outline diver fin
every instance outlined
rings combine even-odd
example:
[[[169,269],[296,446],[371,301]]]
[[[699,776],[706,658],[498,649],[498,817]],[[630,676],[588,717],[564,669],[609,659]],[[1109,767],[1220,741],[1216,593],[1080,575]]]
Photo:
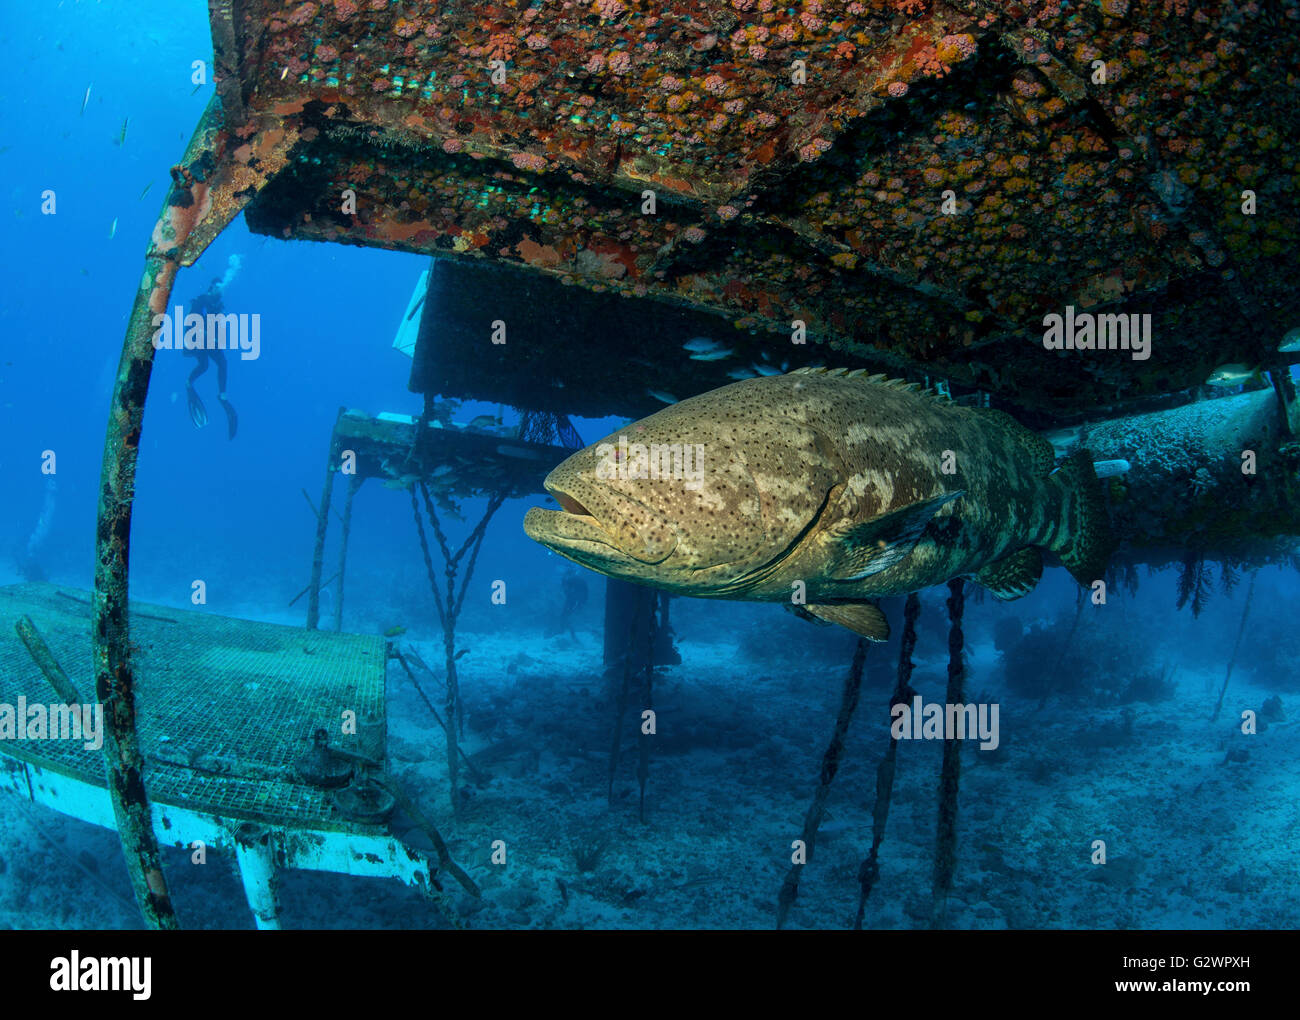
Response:
[[[888,640],[890,632],[888,623],[883,613],[877,606],[867,603],[837,603],[821,605],[808,605],[804,607],[807,613],[819,619],[842,626],[872,641],[881,642]]]
[[[238,417],[233,405],[224,398],[224,395],[218,395],[218,401],[226,414],[228,425],[228,438],[233,440],[236,436],[238,424]]]
[[[1103,576],[1116,543],[1112,533],[1105,491],[1094,469],[1091,453],[1086,450],[1079,450],[1064,460],[1051,478],[1065,489],[1062,499],[1064,511],[1057,538],[1050,547],[1077,582],[1087,587]]]
[[[832,545],[827,574],[836,581],[857,580],[880,572],[898,563],[908,555],[933,517],[948,503],[962,495],[964,491],[958,490],[917,502],[864,523],[838,525],[827,530],[826,539]]]
[[[1042,575],[1043,566],[1041,553],[1036,547],[1028,546],[985,565],[975,576],[975,581],[988,589],[1000,601],[1010,601],[1026,595],[1036,586]]]
[[[208,418],[205,406],[195,390],[191,386],[187,386],[186,391],[189,415],[196,428],[202,428],[208,424]]]

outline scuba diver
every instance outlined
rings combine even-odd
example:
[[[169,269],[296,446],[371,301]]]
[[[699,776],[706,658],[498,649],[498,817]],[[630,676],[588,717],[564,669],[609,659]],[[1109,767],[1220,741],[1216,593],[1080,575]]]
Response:
[[[558,614],[546,629],[546,636],[552,636],[566,629],[571,637],[576,640],[577,636],[573,626],[573,616],[586,604],[588,591],[585,578],[576,570],[568,570],[561,580],[561,588],[563,595],[563,604]]]
[[[31,582],[40,582],[48,579],[40,555],[49,535],[55,510],[56,492],[55,476],[51,474],[45,477],[45,492],[41,511],[36,525],[25,543],[17,551],[15,558],[16,565],[24,580]]]
[[[587,600],[587,587],[585,578],[578,571],[568,571],[561,581],[561,586],[564,596],[564,601],[561,611],[562,617],[569,622],[570,633],[572,633],[572,626],[571,619],[572,615],[583,607]]]
[[[207,410],[194,386],[195,381],[206,373],[210,362],[215,363],[217,371],[217,399],[226,415],[228,426],[228,438],[233,439],[236,435],[238,420],[236,412],[226,395],[228,370],[225,350],[201,348],[184,351],[185,356],[195,358],[197,363],[187,378],[186,391],[189,415],[196,428],[202,428],[208,424]],[[230,255],[227,269],[221,278],[213,280],[207,291],[191,302],[191,311],[200,315],[220,314],[225,310],[221,294],[238,272],[242,261],[238,255]]]

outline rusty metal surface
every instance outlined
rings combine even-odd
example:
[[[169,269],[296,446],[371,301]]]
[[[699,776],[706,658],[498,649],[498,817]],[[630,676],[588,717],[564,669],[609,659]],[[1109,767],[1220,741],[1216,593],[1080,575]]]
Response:
[[[220,94],[228,106],[212,177],[213,209],[229,211],[247,202],[251,229],[280,237],[330,240],[517,264],[593,290],[673,302],[722,315],[748,336],[746,352],[787,343],[791,321],[802,319],[830,361],[928,370],[1027,407],[1058,412],[1195,385],[1220,361],[1261,359],[1292,324],[1288,292],[1297,258],[1300,3],[1179,0],[987,3],[977,0],[835,0],[638,3],[628,0],[462,4],[343,0],[288,4],[212,0]],[[1153,358],[1042,350],[1042,315],[1066,306],[1153,314]],[[1257,214],[1242,213],[1245,189],[1256,192]],[[943,191],[952,190],[956,215],[941,212]],[[644,191],[655,191],[656,212],[642,212]],[[187,261],[207,242],[196,233]],[[494,83],[489,62],[504,62]]]

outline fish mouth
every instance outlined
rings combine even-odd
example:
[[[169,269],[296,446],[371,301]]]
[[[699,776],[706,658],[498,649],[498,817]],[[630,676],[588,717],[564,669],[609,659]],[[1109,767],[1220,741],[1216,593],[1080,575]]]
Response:
[[[604,560],[612,553],[620,552],[592,512],[581,502],[563,490],[546,484],[546,491],[560,505],[558,510],[535,507],[528,510],[524,519],[524,530],[529,537],[553,550],[585,564],[596,559]]]
[[[558,510],[534,507],[526,512],[523,524],[525,533],[532,539],[577,563],[607,574],[618,574],[630,569],[644,568],[657,562],[657,558],[633,556],[626,551],[616,528],[610,531],[586,505],[567,491],[547,484],[545,489],[560,506]],[[622,535],[624,541],[632,536]]]
[[[553,489],[548,487],[547,491],[557,502],[564,511],[574,516],[591,518],[592,523],[597,523],[594,516],[585,506],[568,494],[558,489]]]
[[[577,563],[602,572],[611,572],[615,567],[636,565],[637,561],[625,554],[618,548],[592,515],[564,509],[556,510],[534,507],[526,512],[523,523],[524,531],[529,538]]]

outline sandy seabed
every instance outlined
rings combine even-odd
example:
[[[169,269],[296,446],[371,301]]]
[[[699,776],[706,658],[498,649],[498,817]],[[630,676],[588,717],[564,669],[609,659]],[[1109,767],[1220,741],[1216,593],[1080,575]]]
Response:
[[[600,644],[593,633],[550,638],[513,631],[507,635],[465,633],[459,666],[466,710],[465,748],[482,778],[469,782],[461,819],[451,819],[443,734],[405,675],[395,667],[388,673],[390,770],[445,836],[453,855],[483,889],[477,901],[443,879],[460,922],[475,928],[772,928],[777,896],[813,793],[847,668],[772,657],[750,662],[730,643],[678,642],[684,665],[663,669],[655,683],[656,734],[649,739],[645,824],[638,821],[639,704],[629,702],[611,803],[607,798],[614,698],[599,672]],[[946,921],[952,928],[1299,928],[1300,899],[1294,895],[1300,824],[1292,802],[1300,783],[1294,720],[1274,723],[1256,736],[1240,735],[1240,709],[1258,708],[1269,691],[1236,681],[1219,722],[1210,722],[1215,677],[1183,669],[1173,699],[1122,711],[1017,699],[1003,692],[997,657],[988,645],[974,645],[969,661],[968,698],[999,703],[1001,748],[991,753],[964,745],[955,876]],[[16,928],[117,928],[138,926],[115,833],[0,795],[0,926]],[[885,748],[893,664],[872,659],[812,862],[804,870],[789,927],[842,929],[852,924],[858,897],[857,871],[870,842],[876,766]],[[929,926],[941,741],[902,741],[880,872],[865,913],[869,928]],[[282,922],[294,928],[428,928],[448,925],[437,904],[398,882],[305,872],[281,874]],[[210,928],[252,927],[232,859],[215,853],[200,867],[179,851],[167,851],[166,868],[183,926]],[[943,701],[945,663],[918,658],[913,685],[926,701]],[[411,845],[426,848],[426,837],[398,816],[394,826]],[[425,674],[425,693],[441,708],[442,683]],[[438,645],[414,644],[438,673]],[[1096,840],[1106,844],[1107,864],[1091,863]],[[505,865],[491,863],[494,842],[505,841]]]

